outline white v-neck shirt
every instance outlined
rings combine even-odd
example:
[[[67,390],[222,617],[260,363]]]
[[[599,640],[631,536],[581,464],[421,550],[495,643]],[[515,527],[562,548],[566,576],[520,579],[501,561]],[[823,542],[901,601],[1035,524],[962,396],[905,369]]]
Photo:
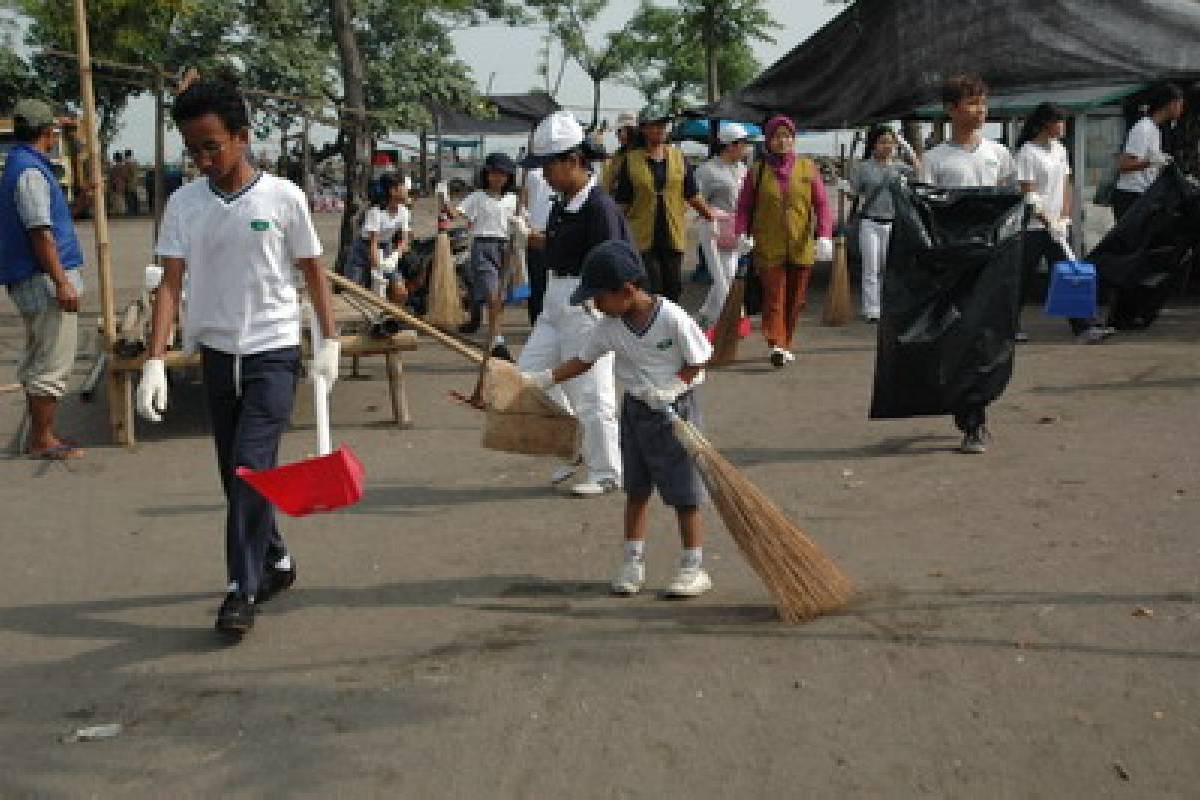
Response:
[[[191,351],[201,345],[230,354],[247,355],[300,344],[301,317],[293,266],[298,259],[321,256],[322,250],[302,190],[289,181],[264,173],[236,195],[223,197],[204,179],[193,181],[171,194],[165,209],[156,250],[160,257],[182,258],[186,263],[187,292],[184,325],[185,350]]]

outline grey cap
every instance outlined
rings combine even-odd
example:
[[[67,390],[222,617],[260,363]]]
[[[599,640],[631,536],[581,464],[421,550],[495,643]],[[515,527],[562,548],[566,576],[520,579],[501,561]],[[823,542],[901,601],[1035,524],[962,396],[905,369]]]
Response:
[[[13,114],[14,120],[20,120],[27,126],[36,130],[55,124],[55,116],[50,105],[40,100],[26,98],[18,101],[13,108]]]

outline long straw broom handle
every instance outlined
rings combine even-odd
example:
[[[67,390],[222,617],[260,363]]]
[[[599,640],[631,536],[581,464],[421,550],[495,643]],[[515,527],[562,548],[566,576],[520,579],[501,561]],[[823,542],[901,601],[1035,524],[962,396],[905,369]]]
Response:
[[[325,275],[332,283],[351,295],[372,305],[379,309],[388,313],[405,323],[427,335],[476,364],[482,364],[486,358],[481,351],[462,342],[412,314],[352,281],[325,268]]]

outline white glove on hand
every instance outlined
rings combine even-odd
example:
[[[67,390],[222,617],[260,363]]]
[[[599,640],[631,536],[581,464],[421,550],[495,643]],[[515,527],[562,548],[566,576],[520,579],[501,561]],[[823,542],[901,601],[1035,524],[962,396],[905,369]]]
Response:
[[[1043,198],[1038,192],[1027,192],[1024,196],[1025,202],[1034,215],[1040,215],[1044,213],[1043,206]]]
[[[157,423],[162,421],[161,414],[167,409],[168,387],[164,360],[159,358],[145,360],[142,370],[141,379],[137,387],[135,404],[138,414],[148,421]]]
[[[826,237],[822,237],[816,240],[815,255],[815,261],[822,262],[832,261],[834,256],[834,249],[832,239]]]
[[[536,388],[542,391],[546,391],[555,385],[555,382],[552,370],[544,370],[536,372],[525,372],[521,375],[523,382]]]
[[[337,339],[329,338],[323,340],[320,347],[314,354],[310,369],[313,376],[320,376],[324,378],[327,392],[331,390],[339,375],[340,343]]]
[[[664,388],[650,387],[641,390],[636,397],[652,409],[660,411],[665,410],[675,402],[679,396],[688,390],[689,386],[677,377],[670,385]]]
[[[1164,167],[1172,161],[1172,156],[1162,152],[1153,152],[1148,154],[1146,160],[1151,166],[1158,167]]]
[[[749,254],[754,250],[755,244],[753,237],[747,234],[741,234],[738,239],[736,250],[739,258]]]
[[[1049,231],[1052,237],[1056,239],[1063,240],[1067,238],[1070,225],[1072,221],[1069,217],[1062,217],[1058,219],[1050,221],[1049,227]]]
[[[530,228],[528,222],[524,216],[520,214],[510,216],[510,227],[513,232],[521,237],[527,237],[530,232]]]

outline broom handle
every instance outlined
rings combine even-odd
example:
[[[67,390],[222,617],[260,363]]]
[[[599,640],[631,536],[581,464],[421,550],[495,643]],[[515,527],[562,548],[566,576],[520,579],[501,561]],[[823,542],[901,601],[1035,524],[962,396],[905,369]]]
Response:
[[[428,335],[476,364],[482,364],[485,358],[484,354],[477,349],[462,342],[412,314],[352,281],[325,268],[325,275],[333,284],[351,295],[372,305],[377,308],[390,314],[406,324]]]

